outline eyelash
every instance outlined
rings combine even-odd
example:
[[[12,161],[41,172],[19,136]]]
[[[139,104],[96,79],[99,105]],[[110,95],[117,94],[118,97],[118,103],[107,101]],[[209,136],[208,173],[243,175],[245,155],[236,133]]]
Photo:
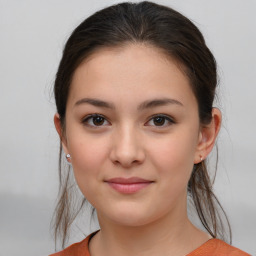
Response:
[[[88,125],[89,120],[92,120],[93,122],[93,118],[101,117],[102,118],[105,120],[104,123],[107,119],[102,115],[98,114],[93,114],[86,116],[82,121],[83,124],[90,127],[97,128],[101,126],[100,124],[100,126],[89,124]]]
[[[95,114],[97,113],[86,116],[82,121],[82,123],[87,126],[94,128],[98,128],[104,125],[105,120],[106,121],[108,122],[106,118],[102,115],[99,114]],[[160,128],[160,129],[171,125],[176,123],[171,117],[163,114],[156,114],[158,115],[151,116],[148,122],[147,120],[147,124],[148,123],[156,118],[164,118],[164,125],[159,126],[155,125],[151,125],[153,126]],[[93,118],[98,118],[96,117],[100,117],[104,119],[103,125],[88,124],[91,119],[93,123]],[[166,125],[166,122],[168,122],[168,125]],[[146,125],[146,126],[150,126],[150,125]]]
[[[160,126],[154,125],[153,126],[160,128],[165,128],[163,127],[169,126],[176,123],[171,117],[163,114],[159,114],[151,116],[148,122],[147,123],[154,120],[156,118],[164,118],[164,125]],[[167,125],[166,126],[166,121],[169,124]]]

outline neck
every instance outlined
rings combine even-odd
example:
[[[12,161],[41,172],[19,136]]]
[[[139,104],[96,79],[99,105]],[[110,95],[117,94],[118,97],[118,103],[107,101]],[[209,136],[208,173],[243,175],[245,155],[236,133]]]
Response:
[[[184,255],[190,252],[208,240],[208,236],[194,227],[189,220],[186,213],[182,214],[175,214],[175,217],[171,218],[168,214],[159,220],[150,222],[151,223],[141,226],[127,226],[114,223],[98,213],[99,222],[102,229],[93,237],[90,243],[90,251],[92,256],[97,255],[115,256],[138,255],[142,256],[147,255],[147,256],[156,255]]]

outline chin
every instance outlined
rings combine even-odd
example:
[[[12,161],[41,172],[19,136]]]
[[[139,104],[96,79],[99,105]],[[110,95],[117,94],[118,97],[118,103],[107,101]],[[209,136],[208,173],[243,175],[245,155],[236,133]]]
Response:
[[[110,220],[119,225],[130,227],[137,227],[141,226],[146,225],[155,221],[159,218],[159,215],[156,215],[156,213],[143,209],[139,207],[130,207],[122,208],[120,205],[117,210],[113,209],[113,211],[109,212],[109,210],[106,216],[110,219]]]

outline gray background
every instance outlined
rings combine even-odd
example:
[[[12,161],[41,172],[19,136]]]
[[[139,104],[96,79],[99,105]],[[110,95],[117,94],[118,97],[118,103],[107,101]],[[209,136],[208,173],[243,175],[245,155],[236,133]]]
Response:
[[[49,226],[58,187],[57,168],[57,160],[59,141],[53,125],[53,117],[55,110],[54,101],[51,93],[54,77],[64,44],[72,29],[90,14],[101,8],[119,1],[105,0],[78,0],[74,1],[52,0],[0,0],[0,150],[0,255],[38,256],[47,254],[54,251],[53,240],[49,232]],[[256,147],[256,75],[256,47],[256,0],[217,0],[213,1],[199,0],[157,1],[175,8],[193,20],[203,33],[218,62],[221,82],[219,91],[220,99],[217,104],[223,111],[223,127],[218,141],[220,158],[215,190],[228,214],[233,228],[234,245],[256,256],[256,173],[255,169]],[[75,230],[74,240],[82,238],[82,233]],[[87,227],[86,233],[91,230]]]

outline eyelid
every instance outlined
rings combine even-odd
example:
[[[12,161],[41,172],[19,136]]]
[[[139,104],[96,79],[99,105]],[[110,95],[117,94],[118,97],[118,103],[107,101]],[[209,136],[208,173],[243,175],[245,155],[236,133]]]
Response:
[[[147,122],[146,121],[146,126],[153,126],[161,129],[176,123],[176,122],[171,116],[164,114],[156,114],[152,116],[151,116]],[[81,122],[85,125],[89,127],[96,128],[98,128],[106,126],[107,125],[98,125],[100,126],[89,124],[88,121],[89,120],[95,117],[102,117],[104,120],[104,122],[107,121],[109,126],[109,124],[111,124],[104,115],[96,113],[95,113],[87,115],[83,118],[82,118]],[[165,119],[165,121],[168,121],[168,125],[159,125],[161,126],[153,125],[147,125],[147,123],[148,123],[157,117],[161,117]]]
[[[82,118],[81,122],[85,125],[89,127],[95,128],[99,128],[107,125],[98,125],[100,126],[88,124],[88,120],[93,119],[95,117],[102,117],[104,119],[104,123],[106,120],[110,125],[110,123],[104,115],[96,113],[92,114],[90,114],[86,116],[83,118]]]
[[[164,114],[156,114],[150,117],[150,118],[147,122],[147,123],[151,121],[152,120],[157,117],[162,117],[166,119],[164,120],[166,120],[170,123],[167,125],[158,126],[156,125],[145,125],[148,126],[152,126],[162,129],[160,128],[164,128],[171,125],[176,123],[176,122],[171,116]]]

